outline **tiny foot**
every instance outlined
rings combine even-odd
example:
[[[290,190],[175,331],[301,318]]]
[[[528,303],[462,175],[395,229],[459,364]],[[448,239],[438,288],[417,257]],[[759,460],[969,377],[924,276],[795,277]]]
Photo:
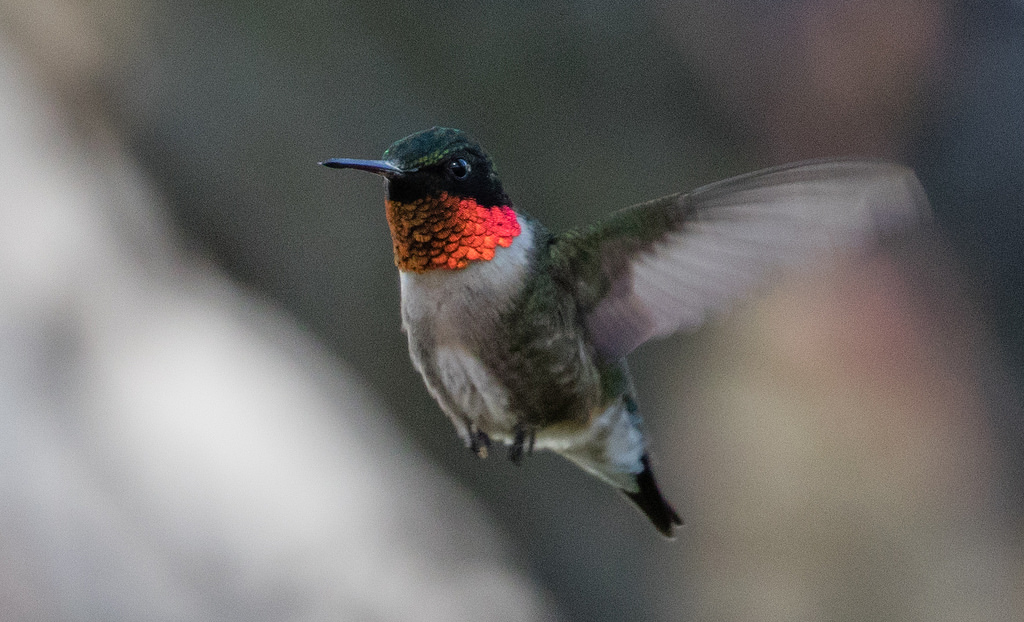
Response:
[[[488,449],[491,443],[489,436],[480,430],[475,425],[470,428],[470,448],[479,458],[484,459],[488,456]]]
[[[532,453],[535,440],[535,431],[521,428],[516,430],[513,442],[509,447],[508,456],[509,460],[515,464],[519,464],[524,454]]]

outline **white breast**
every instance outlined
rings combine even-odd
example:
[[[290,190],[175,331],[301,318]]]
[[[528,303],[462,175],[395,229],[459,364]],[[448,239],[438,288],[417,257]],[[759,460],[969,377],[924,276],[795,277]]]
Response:
[[[401,271],[400,277],[403,319],[407,329],[423,322],[431,323],[435,328],[444,328],[444,333],[457,333],[466,327],[467,320],[498,310],[518,292],[527,273],[535,238],[528,222],[519,217],[521,232],[509,247],[497,247],[492,261],[473,261],[466,268],[454,271],[439,269],[420,273]]]
[[[520,291],[529,273],[534,237],[529,221],[520,218],[521,233],[508,248],[498,247],[492,260],[472,262],[461,271],[434,270],[423,273],[400,272],[403,326],[408,335],[412,359],[431,391],[459,427],[456,410],[489,434],[506,434],[514,423],[512,413],[507,412],[508,391],[477,354],[494,350],[502,313]],[[443,394],[448,394],[453,403],[444,404]]]

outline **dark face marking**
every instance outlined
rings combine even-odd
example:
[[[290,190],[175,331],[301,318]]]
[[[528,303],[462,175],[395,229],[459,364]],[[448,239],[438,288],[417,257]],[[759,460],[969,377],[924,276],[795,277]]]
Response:
[[[412,135],[397,141],[385,151],[384,158],[406,171],[404,175],[388,180],[388,199],[404,203],[411,203],[419,199],[439,196],[446,191],[449,195],[474,199],[483,206],[500,206],[509,205],[509,200],[489,158],[478,143],[459,130],[436,127]]]

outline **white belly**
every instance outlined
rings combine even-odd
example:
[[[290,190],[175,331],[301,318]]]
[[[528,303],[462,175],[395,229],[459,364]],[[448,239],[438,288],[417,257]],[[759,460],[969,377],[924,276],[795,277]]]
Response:
[[[521,233],[508,248],[498,247],[493,260],[472,262],[467,268],[455,271],[435,270],[424,273],[400,272],[403,326],[408,336],[413,363],[423,376],[429,390],[465,438],[469,423],[499,440],[510,435],[516,418],[509,410],[509,391],[481,359],[478,353],[493,352],[500,332],[501,316],[519,293],[529,273],[533,236],[528,222],[520,219]]]
[[[497,440],[510,440],[516,423],[516,417],[509,411],[509,391],[502,382],[491,373],[479,358],[457,347],[442,347],[437,350],[435,360],[443,385],[455,401],[459,410],[467,415],[471,423]]]

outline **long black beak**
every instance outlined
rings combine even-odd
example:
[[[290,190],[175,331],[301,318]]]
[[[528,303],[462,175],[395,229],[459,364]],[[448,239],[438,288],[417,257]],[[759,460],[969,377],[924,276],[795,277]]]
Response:
[[[321,165],[332,168],[349,168],[371,172],[389,178],[401,177],[407,172],[388,161],[380,160],[368,160],[341,158],[333,158],[320,162]]]

